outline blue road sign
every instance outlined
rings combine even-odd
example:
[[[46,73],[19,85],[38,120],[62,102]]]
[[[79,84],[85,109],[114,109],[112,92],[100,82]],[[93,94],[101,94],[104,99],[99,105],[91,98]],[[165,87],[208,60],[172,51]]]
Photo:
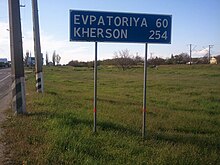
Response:
[[[172,15],[162,15],[144,14],[128,13],[106,12],[88,11],[74,10],[70,10],[70,41],[84,41],[89,42],[87,41],[102,42],[112,42],[145,43],[152,43],[171,44],[171,37]]]

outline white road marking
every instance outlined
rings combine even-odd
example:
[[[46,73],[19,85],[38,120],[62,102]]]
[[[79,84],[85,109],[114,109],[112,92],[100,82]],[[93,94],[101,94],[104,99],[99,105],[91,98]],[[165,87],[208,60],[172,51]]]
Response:
[[[4,81],[6,79],[12,75],[9,75],[7,76],[1,80],[0,79],[0,83]]]

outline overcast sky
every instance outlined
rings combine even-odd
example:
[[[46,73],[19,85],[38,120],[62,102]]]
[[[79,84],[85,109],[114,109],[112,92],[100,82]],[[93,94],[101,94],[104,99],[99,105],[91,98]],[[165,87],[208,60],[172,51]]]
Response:
[[[189,48],[188,44],[193,44],[193,49],[195,46],[193,53],[193,57],[204,56],[207,52],[208,45],[215,45],[211,50],[211,55],[216,55],[220,54],[220,4],[220,0],[135,0],[84,0],[38,0],[41,42],[42,53],[45,55],[47,51],[49,55],[49,59],[50,61],[54,50],[61,56],[61,63],[65,64],[72,60],[89,61],[94,59],[94,43],[78,42],[69,42],[69,10],[72,9],[121,12],[143,13],[156,14],[167,14],[172,15],[172,35],[171,44],[149,44],[149,49],[148,54],[152,53],[153,57],[170,57],[171,54],[179,54],[183,52],[189,53]],[[34,56],[33,43],[31,0],[20,0],[20,3],[26,7],[21,8],[21,17],[23,41],[23,45],[24,55],[27,50],[31,51],[33,57]],[[0,0],[0,58],[8,58],[10,61],[9,37],[8,12],[8,0]],[[144,44],[112,43],[98,43],[98,59],[105,59],[114,57],[114,52],[120,50],[128,48],[133,55],[144,56]]]

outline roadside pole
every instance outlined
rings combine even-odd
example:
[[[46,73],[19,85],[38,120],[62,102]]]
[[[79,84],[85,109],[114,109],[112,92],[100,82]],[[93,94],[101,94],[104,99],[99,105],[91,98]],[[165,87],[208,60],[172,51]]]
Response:
[[[146,42],[145,47],[145,52],[144,67],[144,78],[143,93],[143,117],[142,132],[142,136],[144,140],[146,136],[146,88],[147,88],[146,86],[147,82],[146,84],[147,80],[147,55],[148,49],[148,45]]]
[[[43,73],[42,71],[43,59],[41,51],[40,39],[39,26],[38,9],[38,5],[37,0],[32,0],[32,7],[33,25],[34,41],[34,45],[35,61],[35,65],[36,83],[36,88],[37,92],[42,93],[43,93],[44,89]]]
[[[211,47],[212,49],[214,45],[209,45],[208,54],[208,64],[210,64],[211,52]]]
[[[19,0],[8,0],[9,12],[10,35],[10,40],[11,58],[12,78],[12,108],[15,112],[17,114],[25,114],[26,112],[26,107],[25,86],[24,69],[23,58],[22,37],[21,31],[20,12],[20,5]]]
[[[192,44],[190,44],[190,65],[192,65]]]
[[[93,132],[96,132],[97,128],[96,130],[96,125],[97,111],[97,42],[95,42],[95,53],[94,68],[94,125]]]

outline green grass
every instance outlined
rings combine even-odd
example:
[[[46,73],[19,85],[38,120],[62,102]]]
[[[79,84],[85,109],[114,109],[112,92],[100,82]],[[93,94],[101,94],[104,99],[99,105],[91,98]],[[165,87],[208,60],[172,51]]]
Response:
[[[195,164],[220,164],[220,65],[195,65],[191,66],[179,65],[174,66],[160,66],[158,70],[148,67],[147,97],[147,137],[144,142],[141,137],[142,115],[143,79],[143,68],[136,68],[123,71],[113,68],[99,68],[98,73],[98,100],[97,133],[93,133],[93,70],[88,68],[56,67],[48,67],[44,68],[45,91],[43,95],[35,92],[35,86],[34,73],[27,73],[27,111],[31,113],[26,116],[11,117],[5,124],[6,131],[5,135],[5,139],[7,143],[7,151],[11,153],[10,156],[12,164],[120,164]]]

